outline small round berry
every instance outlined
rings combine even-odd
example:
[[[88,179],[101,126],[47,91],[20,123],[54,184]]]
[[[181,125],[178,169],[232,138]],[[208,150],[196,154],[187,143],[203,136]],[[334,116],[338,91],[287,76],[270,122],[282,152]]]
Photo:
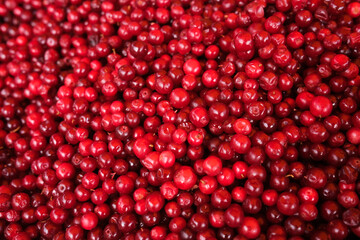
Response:
[[[172,167],[175,163],[175,156],[173,152],[171,151],[163,151],[159,156],[159,161],[160,165],[164,167],[164,168],[168,168]]]
[[[98,222],[98,218],[96,214],[92,212],[86,212],[81,218],[81,226],[86,230],[91,230],[95,228],[97,226]]]
[[[314,116],[322,118],[325,117],[329,116],[331,113],[333,108],[332,103],[329,99],[323,96],[317,96],[312,99],[310,105],[310,111]]]
[[[201,71],[201,66],[198,60],[194,59],[188,59],[184,64],[183,69],[185,73],[185,74],[189,74],[197,76],[200,75]]]
[[[194,186],[197,181],[197,177],[194,171],[191,167],[187,166],[182,166],[175,172],[174,177],[174,179],[173,179],[176,186],[177,187],[182,190],[189,190]]]
[[[203,161],[203,169],[206,174],[210,176],[214,176],[218,175],[221,171],[222,167],[222,163],[221,159],[215,156],[211,156],[207,158]]]

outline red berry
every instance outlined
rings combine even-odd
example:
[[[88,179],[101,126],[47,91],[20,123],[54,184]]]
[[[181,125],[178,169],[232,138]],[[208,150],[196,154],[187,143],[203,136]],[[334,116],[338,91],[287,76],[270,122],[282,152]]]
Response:
[[[191,168],[187,166],[182,166],[175,172],[174,177],[174,182],[177,187],[182,190],[190,190],[195,184],[197,180],[197,178],[192,168]]]
[[[319,117],[326,117],[330,115],[333,109],[331,101],[327,98],[322,96],[317,96],[319,97],[315,97],[311,100],[310,107],[310,111],[314,116]]]

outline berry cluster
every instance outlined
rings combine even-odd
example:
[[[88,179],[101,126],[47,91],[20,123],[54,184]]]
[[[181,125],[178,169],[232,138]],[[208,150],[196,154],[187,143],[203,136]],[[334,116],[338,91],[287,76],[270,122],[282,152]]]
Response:
[[[355,239],[360,237],[360,75],[360,2],[349,0],[0,0],[0,239],[13,240],[120,240],[287,240],[332,240]]]

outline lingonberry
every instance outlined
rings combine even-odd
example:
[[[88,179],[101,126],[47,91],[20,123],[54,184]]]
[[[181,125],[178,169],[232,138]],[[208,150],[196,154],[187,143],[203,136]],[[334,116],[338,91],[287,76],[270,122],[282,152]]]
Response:
[[[280,194],[278,199],[277,206],[280,212],[285,215],[292,215],[298,211],[299,207],[299,200],[295,194],[289,192],[285,192],[281,194]]]
[[[151,151],[150,142],[146,139],[142,138],[138,138],[134,143],[133,149],[134,153],[137,157],[141,159],[145,158],[145,156]]]
[[[217,71],[210,69],[205,71],[202,76],[202,82],[205,86],[209,88],[213,88],[213,87],[217,86],[217,85],[219,81],[219,75]]]
[[[308,187],[304,187],[300,189],[299,188],[298,194],[297,192],[300,202],[307,203],[316,204],[318,201],[319,197],[317,192],[314,188]]]
[[[311,100],[310,107],[310,111],[314,116],[319,117],[326,117],[330,115],[333,109],[331,101],[327,98],[322,96],[317,96],[319,97],[315,97]]]
[[[13,209],[19,211],[24,210],[30,206],[30,198],[28,194],[24,193],[16,193],[11,199],[11,205]]]
[[[10,1],[0,4],[1,26],[0,61],[0,233],[7,239],[201,239],[345,239],[360,236],[359,191],[358,181],[360,166],[358,155],[360,136],[359,86],[360,4],[355,1],[301,1],[297,0],[241,1],[228,0],[211,2],[207,1],[133,0],[93,2],[75,0],[41,4],[37,1]]]
[[[212,205],[218,208],[223,209],[227,209],[231,204],[231,195],[227,190],[223,188],[219,188],[212,193],[211,197],[211,201]]]
[[[195,59],[188,59],[184,64],[183,69],[185,73],[185,74],[189,74],[197,76],[198,75],[201,73],[201,66],[199,62]]]
[[[134,180],[129,177],[125,175],[121,175],[123,176],[118,177],[116,181],[116,190],[121,194],[128,194],[132,192],[134,188]]]
[[[260,225],[258,221],[253,217],[245,217],[243,221],[242,225],[240,228],[240,233],[244,236],[249,239],[254,239],[258,237],[260,235],[261,231]]]
[[[235,174],[232,169],[228,168],[223,168],[219,174],[217,176],[217,181],[218,181],[220,185],[224,186],[228,186],[233,184],[235,179]]]
[[[206,194],[210,194],[214,192],[217,188],[218,185],[217,182],[216,178],[209,176],[204,176],[199,182],[199,188],[202,193]]]
[[[336,239],[346,239],[346,238],[348,235],[349,231],[345,224],[340,220],[334,220],[328,223],[327,228],[328,233]]]
[[[214,156],[211,156],[207,158],[203,161],[203,167],[204,173],[205,173],[210,176],[215,176],[219,174],[222,168],[222,164],[221,159]]]
[[[232,228],[240,227],[242,223],[244,220],[244,213],[240,205],[236,204],[233,204],[225,211],[224,216],[225,221],[226,225]]]
[[[175,172],[174,177],[174,182],[177,187],[182,190],[188,190],[192,188],[195,184],[197,180],[197,177],[194,171],[191,167],[186,166],[182,166]]]
[[[275,190],[271,189],[267,189],[269,190],[266,190],[262,193],[261,198],[263,202],[266,206],[272,206],[276,204],[278,199],[278,194]]]
[[[86,230],[91,230],[95,228],[97,226],[98,222],[98,218],[96,214],[92,212],[86,212],[81,218],[81,226]]]
[[[147,194],[146,201],[146,205],[147,209],[151,212],[158,212],[164,205],[164,197],[159,193],[161,192],[154,192],[148,195]]]
[[[160,165],[164,167],[164,168],[168,168],[172,167],[175,163],[175,156],[173,152],[169,151],[163,151],[159,156],[159,161]]]

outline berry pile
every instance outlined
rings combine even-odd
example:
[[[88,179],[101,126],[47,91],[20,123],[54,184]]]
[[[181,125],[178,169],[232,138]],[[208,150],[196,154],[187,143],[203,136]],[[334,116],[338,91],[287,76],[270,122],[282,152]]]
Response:
[[[0,239],[11,240],[236,240],[254,239],[263,240],[339,240],[360,238],[360,75],[360,2],[347,0],[0,0]]]

